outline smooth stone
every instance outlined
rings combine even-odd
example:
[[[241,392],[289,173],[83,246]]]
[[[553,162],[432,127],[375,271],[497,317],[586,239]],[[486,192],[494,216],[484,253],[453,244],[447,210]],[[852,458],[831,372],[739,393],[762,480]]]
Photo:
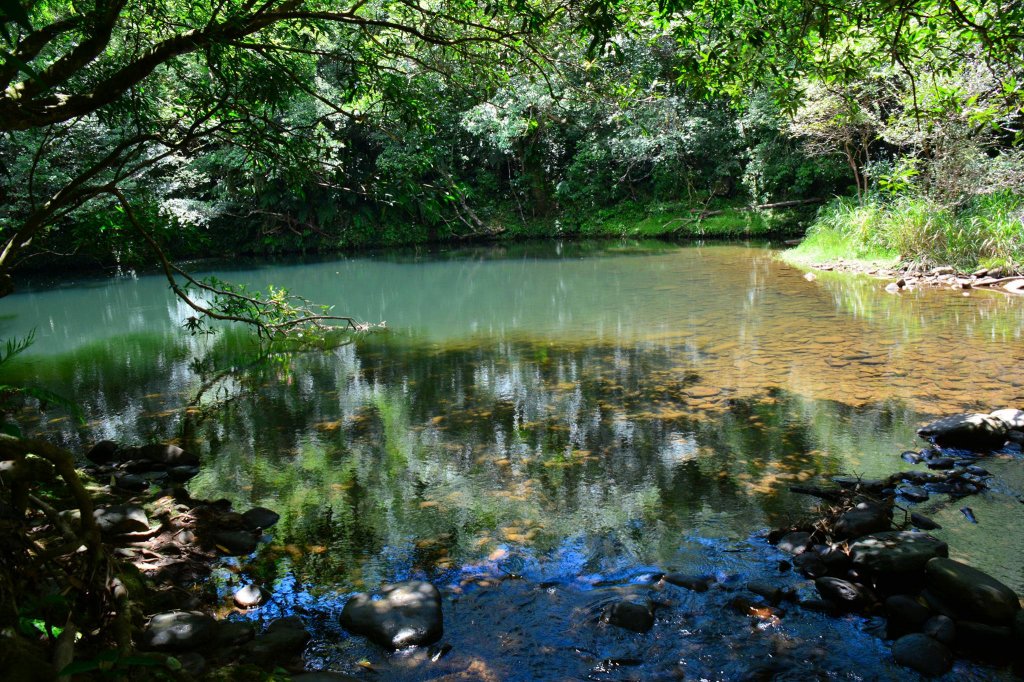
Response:
[[[837,539],[843,539],[857,538],[869,534],[890,530],[891,526],[889,515],[885,509],[877,506],[872,506],[862,509],[853,509],[842,514],[837,521],[834,528]]]
[[[902,485],[897,488],[897,493],[906,499],[911,502],[923,502],[928,500],[930,496],[926,490],[920,487],[907,485]]]
[[[602,618],[605,622],[618,627],[640,633],[648,632],[654,624],[653,606],[649,600],[642,603],[623,600],[610,605],[605,611]]]
[[[1008,430],[1006,423],[1000,419],[981,413],[967,413],[948,416],[917,429],[920,436],[934,442],[939,446],[977,451],[987,451],[997,449],[1005,443]]]
[[[992,656],[1003,656],[1012,655],[1011,649],[1014,637],[1012,627],[995,625],[965,620],[957,620],[955,627],[958,647],[969,651]]]
[[[233,596],[233,600],[236,606],[246,609],[258,606],[264,602],[267,595],[266,591],[254,584],[249,584],[234,592]]]
[[[905,451],[901,454],[901,458],[905,461],[912,464],[917,464],[921,462],[923,458],[920,454],[914,451]]]
[[[916,528],[923,530],[928,530],[941,529],[942,526],[928,517],[915,512],[910,515],[911,524]]]
[[[149,480],[142,476],[137,474],[126,474],[119,476],[115,476],[115,487],[132,492],[141,492],[147,490],[150,484]]]
[[[86,453],[85,458],[96,464],[104,464],[121,461],[120,448],[116,442],[109,440],[105,440],[97,443]]]
[[[777,545],[778,549],[793,555],[799,555],[805,551],[810,543],[810,534],[805,532],[798,531],[787,534],[780,539]]]
[[[948,470],[953,468],[956,462],[957,461],[950,457],[937,457],[927,461],[926,465],[929,469],[936,470]]]
[[[1024,431],[1024,410],[1009,408],[1007,409],[1002,409],[991,412],[988,416],[1004,423],[1008,429],[1019,431]]]
[[[864,607],[870,599],[868,593],[860,586],[845,580],[833,577],[822,577],[815,580],[815,586],[820,595],[825,599],[837,604],[846,609],[857,610]]]
[[[94,511],[94,517],[97,525],[102,533],[117,535],[131,533],[148,531],[150,527],[148,518],[145,512],[141,507],[130,505],[113,505],[103,508],[99,508]]]
[[[854,565],[878,574],[915,572],[924,570],[925,565],[933,558],[948,556],[948,547],[946,543],[926,533],[907,531],[890,531],[860,538],[850,546],[850,554]]]
[[[263,635],[257,637],[245,645],[243,649],[243,655],[246,660],[264,667],[280,667],[283,662],[290,660],[302,654],[307,644],[311,638],[300,619],[294,616],[273,621]]]
[[[931,618],[923,624],[922,632],[943,644],[947,646],[952,646],[956,639],[956,626],[954,621],[950,618],[940,614]]]
[[[938,558],[928,561],[926,568],[926,586],[949,605],[963,619],[999,625],[1010,624],[1020,609],[1019,598],[1013,590],[993,577],[975,568],[948,558]]]
[[[920,631],[931,616],[931,611],[925,606],[909,596],[903,595],[895,595],[885,599],[885,610],[888,621],[887,625],[889,637],[895,639],[902,635]]]
[[[258,546],[258,537],[252,532],[238,530],[240,531],[218,531],[213,533],[211,538],[214,544],[224,553],[232,556],[253,554]]]
[[[377,644],[394,649],[412,645],[429,644],[439,640],[443,633],[441,598],[439,591],[431,583],[422,581],[408,581],[382,587],[380,599],[375,600],[367,593],[356,594],[347,601],[340,616],[341,626],[354,633],[364,635]]]
[[[143,648],[160,651],[176,652],[193,650],[202,648],[208,644],[216,623],[212,617],[200,612],[174,611],[154,615],[142,631],[141,642]]]
[[[200,464],[199,458],[195,455],[186,451],[177,445],[169,444],[150,444],[134,449],[140,458],[151,460],[167,466],[176,466],[189,465],[194,466]]]
[[[697,592],[706,592],[710,588],[710,584],[714,581],[706,577],[679,573],[670,573],[664,575],[663,578],[668,583],[688,589]]]
[[[925,634],[916,633],[903,636],[895,642],[892,649],[895,660],[900,665],[908,667],[926,676],[938,676],[950,671],[954,659],[948,648]]]
[[[828,566],[822,558],[817,552],[805,552],[794,557],[793,563],[797,570],[802,574],[810,578],[817,578],[828,574]]]
[[[254,507],[241,515],[244,522],[251,530],[269,528],[276,524],[281,517],[278,513],[264,507]]]

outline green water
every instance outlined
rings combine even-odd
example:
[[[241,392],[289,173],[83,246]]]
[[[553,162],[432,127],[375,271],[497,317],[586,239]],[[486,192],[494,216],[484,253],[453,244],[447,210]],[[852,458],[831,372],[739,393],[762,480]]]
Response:
[[[187,313],[157,277],[127,277],[40,288],[0,300],[0,336],[11,337],[36,329],[36,344],[5,380],[40,384],[79,401],[88,423],[79,427],[55,409],[25,411],[23,424],[77,450],[106,437],[130,443],[172,439],[203,455],[203,471],[190,485],[194,496],[231,498],[240,508],[265,504],[284,517],[255,558],[234,568],[275,588],[275,613],[308,613],[354,590],[417,574],[477,595],[463,609],[478,614],[500,607],[487,603],[486,587],[513,575],[586,589],[660,568],[757,575],[763,560],[736,558],[764,551],[754,534],[807,512],[809,500],[788,492],[788,486],[847,472],[881,477],[906,467],[898,453],[922,445],[913,431],[932,416],[970,409],[993,409],[1024,404],[1024,303],[990,292],[932,291],[888,295],[877,280],[823,276],[813,282],[775,259],[771,249],[738,245],[629,244],[549,244],[217,270],[224,277],[263,286],[270,281],[368,322],[387,321],[390,332],[361,336],[331,351],[261,356],[244,331],[192,338],[179,328]],[[954,555],[970,561],[1024,592],[1024,534],[1004,532],[1022,521],[1024,480],[1020,454],[1006,453],[983,463],[997,476],[993,491],[969,499],[980,524],[970,525],[946,495],[937,495],[916,509],[939,520]],[[315,647],[310,660],[345,669],[339,662],[376,654],[339,634]],[[502,668],[502,653],[488,649],[494,630],[465,634],[462,647]],[[576,669],[554,666],[531,645],[536,665],[572,677]]]

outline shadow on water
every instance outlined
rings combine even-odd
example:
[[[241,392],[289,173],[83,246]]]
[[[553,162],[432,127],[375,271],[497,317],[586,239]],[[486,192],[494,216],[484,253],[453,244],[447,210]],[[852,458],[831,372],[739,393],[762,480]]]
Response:
[[[808,501],[788,492],[788,486],[841,473],[882,477],[902,467],[899,452],[915,445],[914,428],[929,415],[1019,402],[1024,377],[1007,369],[1022,365],[1023,306],[1009,298],[938,291],[889,297],[875,281],[825,278],[812,284],[759,248],[646,248],[623,257],[604,246],[599,260],[584,252],[507,257],[343,262],[268,268],[329,295],[340,272],[365,319],[387,310],[413,322],[389,334],[368,336],[322,352],[258,356],[243,332],[196,339],[176,331],[176,303],[141,280],[65,301],[82,309],[52,311],[63,292],[39,292],[14,301],[7,333],[35,320],[49,335],[7,380],[34,381],[77,398],[90,421],[80,428],[55,411],[32,409],[23,414],[26,425],[78,450],[101,438],[178,441],[203,455],[203,469],[190,485],[195,497],[229,497],[240,509],[263,504],[283,516],[253,559],[225,564],[215,580],[223,595],[241,578],[273,587],[273,602],[244,617],[302,614],[318,634],[307,658],[311,666],[353,671],[354,661],[366,659],[389,679],[430,679],[468,669],[467,679],[738,679],[751,672],[782,672],[779,679],[900,678],[867,621],[828,619],[793,608],[782,618],[728,607],[751,578],[798,586],[798,577],[777,571],[779,556],[757,534],[806,513]],[[337,614],[349,593],[407,577],[427,577],[444,589],[448,654],[432,663],[424,650],[386,655],[338,629]],[[954,551],[1021,591],[1023,538],[1008,538],[999,530],[1019,520],[1024,482],[1017,459],[987,462],[1001,484],[971,503],[982,522],[973,527],[943,495],[927,503]],[[604,604],[627,594],[663,601],[654,630],[639,636],[598,622]],[[662,570],[715,575],[721,586],[701,595],[652,580]],[[999,678],[999,672],[957,664],[961,679]]]

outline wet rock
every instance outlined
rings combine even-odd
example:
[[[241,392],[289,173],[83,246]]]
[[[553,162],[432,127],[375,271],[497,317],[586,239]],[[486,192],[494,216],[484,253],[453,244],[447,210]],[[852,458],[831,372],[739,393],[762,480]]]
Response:
[[[294,616],[273,621],[264,634],[255,638],[243,647],[243,655],[244,659],[262,667],[279,667],[282,663],[301,655],[311,637],[298,617]]]
[[[198,457],[173,444],[149,444],[132,450],[140,458],[156,462],[167,466],[198,465],[200,462]]]
[[[948,556],[948,547],[945,542],[925,533],[906,531],[891,531],[863,537],[850,545],[850,553],[853,564],[876,574],[905,574],[924,570],[925,565],[933,558]]]
[[[649,600],[640,603],[624,600],[613,604],[606,609],[602,617],[605,622],[618,627],[640,633],[648,632],[652,628],[654,623],[653,606]]]
[[[838,539],[845,539],[856,538],[870,534],[889,530],[891,526],[889,515],[887,510],[880,506],[874,505],[868,505],[863,508],[856,508],[846,512],[840,516],[835,525],[835,534]]]
[[[254,507],[241,515],[244,522],[248,528],[252,530],[269,528],[276,524],[280,517],[278,513],[263,507]]]
[[[815,580],[815,586],[821,596],[847,610],[860,610],[870,602],[870,595],[863,587],[842,579],[833,577],[822,577]]]
[[[892,649],[894,657],[897,663],[910,668],[926,676],[939,676],[949,671],[952,667],[953,657],[949,649],[937,641],[923,634],[918,633],[903,636],[895,642]]]
[[[905,451],[901,454],[901,458],[905,461],[912,464],[916,464],[920,463],[923,459],[921,455],[914,451]]]
[[[829,572],[828,567],[820,555],[816,552],[805,552],[796,556],[793,561],[794,565],[800,573],[810,578],[817,578],[825,575]]]
[[[757,595],[760,596],[773,605],[777,605],[783,598],[783,591],[779,588],[769,583],[758,581],[752,581],[747,584],[747,589]]]
[[[912,513],[910,519],[912,525],[916,528],[923,530],[941,529],[942,526],[928,517],[917,513]]]
[[[141,645],[146,649],[169,652],[180,652],[200,649],[207,645],[214,630],[216,621],[204,613],[192,611],[173,611],[153,616],[142,632]]]
[[[216,622],[216,626],[212,636],[213,642],[211,646],[222,648],[227,648],[244,644],[254,639],[256,632],[254,624],[250,621],[233,621],[223,620]]]
[[[943,644],[947,646],[952,646],[956,638],[956,627],[954,621],[950,618],[940,614],[931,618],[923,624],[922,632]]]
[[[956,462],[954,458],[946,456],[936,457],[927,461],[926,465],[929,469],[938,470],[948,470],[953,468]]]
[[[908,485],[902,485],[897,488],[897,493],[908,501],[917,503],[927,501],[930,496],[926,490],[920,487]]]
[[[920,632],[925,624],[931,616],[931,611],[925,606],[916,600],[906,595],[895,595],[885,599],[885,612],[888,620],[887,625],[888,637],[895,639],[908,633]]]
[[[112,505],[94,510],[94,516],[97,525],[102,533],[113,535],[149,531],[149,521],[145,512],[141,507],[129,505]]]
[[[1021,608],[1017,594],[1012,589],[986,573],[970,566],[947,558],[937,558],[929,561],[926,568],[926,584],[929,589],[952,608],[963,619],[999,625],[1009,625]]]
[[[707,592],[713,580],[707,577],[680,573],[668,573],[663,576],[663,579],[671,584],[682,587],[697,592]]]
[[[268,595],[266,591],[254,584],[249,584],[234,592],[233,596],[233,600],[236,606],[240,608],[247,609],[257,607],[265,601]]]
[[[934,442],[939,446],[977,451],[987,451],[997,449],[1002,446],[1006,439],[1008,429],[1005,421],[980,413],[967,413],[949,416],[922,427],[917,431],[920,436]]]
[[[96,464],[104,464],[121,461],[121,457],[119,453],[119,446],[115,441],[105,440],[99,442],[88,451],[85,456],[88,460]]]
[[[344,607],[340,619],[341,625],[350,631],[367,637],[379,645],[395,649],[406,646],[433,643],[443,635],[441,597],[436,587],[425,581],[409,581],[383,587],[380,600],[373,600],[369,594],[359,593],[350,598]]]
[[[1024,431],[1024,410],[1011,408],[993,411],[988,416],[1005,424],[1008,429],[1019,431]]]
[[[789,533],[782,537],[776,545],[780,550],[794,555],[798,555],[804,552],[808,547],[810,543],[810,533],[797,531]]]
[[[258,546],[258,537],[252,532],[240,530],[224,530],[213,533],[211,539],[218,549],[224,553],[231,556],[247,555],[255,552]]]
[[[799,602],[800,609],[821,613],[828,615],[839,615],[840,609],[836,603],[826,599],[807,599]]]

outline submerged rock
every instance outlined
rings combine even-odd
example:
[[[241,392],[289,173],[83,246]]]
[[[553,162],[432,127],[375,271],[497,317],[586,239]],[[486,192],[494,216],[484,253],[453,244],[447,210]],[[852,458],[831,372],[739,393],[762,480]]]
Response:
[[[912,513],[910,517],[911,523],[914,527],[923,530],[928,530],[941,529],[942,526],[928,517],[917,513]]]
[[[240,530],[226,530],[213,533],[211,538],[216,547],[226,554],[231,556],[252,554],[258,548],[258,537],[252,532]]]
[[[142,632],[141,643],[144,648],[157,651],[178,652],[199,649],[207,645],[214,630],[216,622],[213,618],[201,612],[179,611],[172,611],[153,616]]]
[[[608,607],[602,616],[602,620],[612,625],[640,633],[648,632],[653,626],[654,622],[653,605],[648,599],[641,603],[624,600],[615,603]]]
[[[811,537],[809,533],[798,531],[787,534],[780,539],[777,546],[780,550],[794,555],[798,555],[804,552],[809,546]]]
[[[917,430],[920,436],[934,442],[939,446],[977,451],[986,451],[998,449],[1005,443],[1008,429],[1007,425],[1001,418],[994,418],[987,414],[977,413],[967,413],[949,416],[931,423]]]
[[[892,649],[895,660],[898,664],[911,668],[920,673],[927,676],[938,676],[947,672],[952,668],[953,657],[950,651],[944,645],[924,634],[917,633],[903,636],[895,642]]]
[[[907,531],[891,531],[863,537],[850,545],[850,554],[854,565],[879,574],[901,574],[922,571],[932,558],[948,556],[948,547],[946,543],[926,533]]]
[[[663,578],[668,583],[688,589],[697,592],[707,592],[713,580],[711,578],[681,573],[670,573],[664,575]]]
[[[926,568],[926,584],[929,589],[952,608],[961,619],[1000,625],[1010,624],[1020,609],[1019,598],[1013,590],[993,577],[975,568],[948,558],[938,558],[928,561]]]
[[[359,593],[350,598],[344,607],[340,619],[341,625],[351,632],[365,636],[379,645],[394,649],[412,645],[428,644],[437,641],[443,634],[441,599],[439,591],[431,583],[422,581],[407,581],[382,587],[380,599],[374,600],[368,593]]]
[[[306,630],[300,618],[293,616],[273,621],[265,633],[246,644],[243,650],[243,655],[246,660],[264,667],[279,667],[282,663],[300,655],[311,638],[310,634]]]
[[[920,487],[908,485],[904,485],[897,488],[897,493],[906,499],[911,502],[923,502],[928,500],[930,496],[926,490]]]

